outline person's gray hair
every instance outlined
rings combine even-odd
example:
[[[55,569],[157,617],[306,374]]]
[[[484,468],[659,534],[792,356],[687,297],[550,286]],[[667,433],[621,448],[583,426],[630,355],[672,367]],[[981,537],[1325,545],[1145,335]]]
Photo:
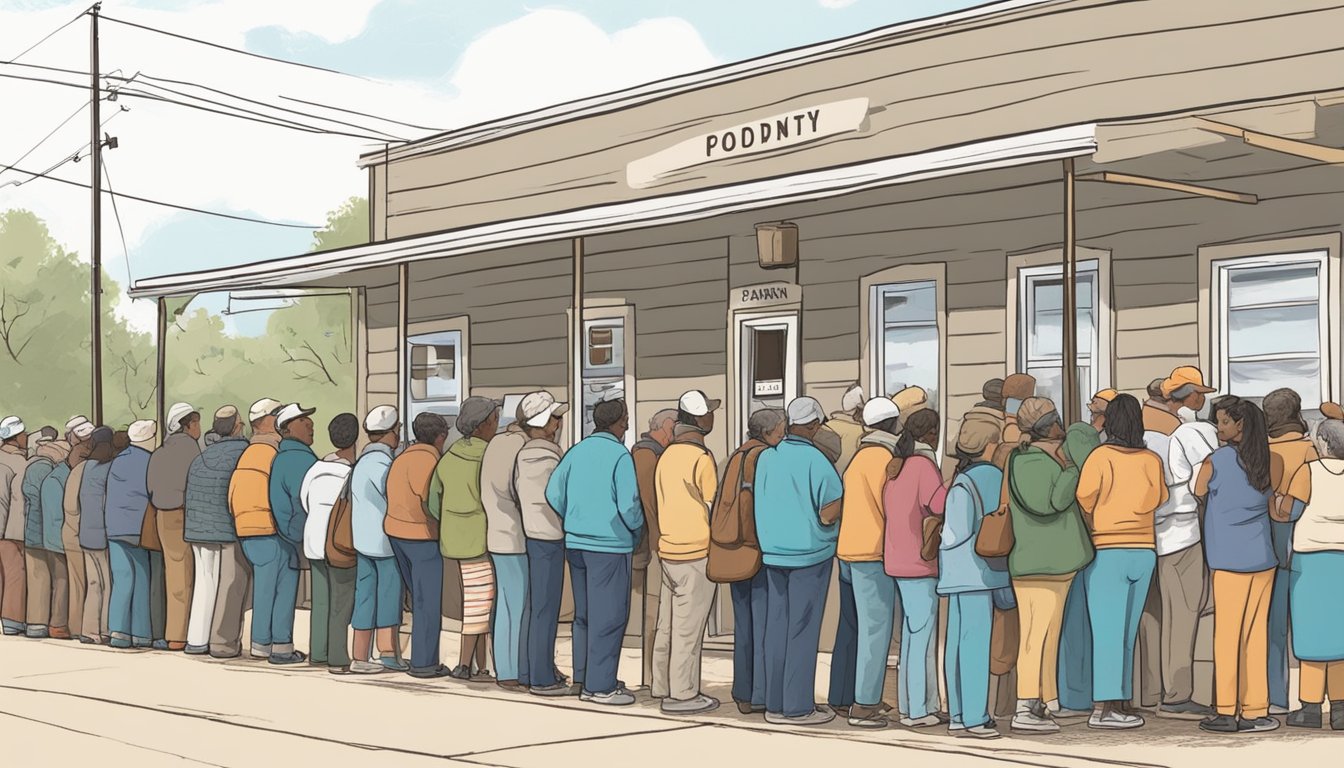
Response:
[[[654,431],[660,428],[665,422],[670,420],[675,422],[678,418],[679,412],[676,408],[670,409],[662,409],[657,412],[650,418],[648,426],[650,431]]]
[[[766,408],[752,413],[748,420],[747,429],[748,437],[753,439],[764,440],[764,436],[776,428],[785,420],[786,416],[781,410]]]
[[[1329,455],[1330,458],[1344,458],[1344,422],[1332,420],[1326,420],[1319,425],[1317,432],[1318,439],[1321,445]]]
[[[1171,401],[1183,401],[1195,393],[1196,389],[1195,384],[1185,384],[1171,392],[1166,398]]]

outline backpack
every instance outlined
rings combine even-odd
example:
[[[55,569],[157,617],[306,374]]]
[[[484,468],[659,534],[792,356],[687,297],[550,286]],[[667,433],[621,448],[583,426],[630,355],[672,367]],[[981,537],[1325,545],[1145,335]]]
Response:
[[[756,537],[754,499],[754,483],[756,462],[766,446],[762,445],[751,449],[741,455],[735,477],[726,476],[710,510],[710,537],[707,568],[708,578],[715,583],[732,583],[753,578],[762,566],[762,554]],[[730,487],[736,491],[729,502],[727,492]],[[749,463],[752,469],[751,477],[746,476]]]

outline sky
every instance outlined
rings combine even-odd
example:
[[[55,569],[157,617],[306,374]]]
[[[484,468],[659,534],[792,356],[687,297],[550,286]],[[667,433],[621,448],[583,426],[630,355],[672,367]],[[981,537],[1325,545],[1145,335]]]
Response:
[[[321,0],[106,0],[100,30],[100,72],[132,79],[125,93],[101,105],[105,133],[117,137],[118,148],[104,152],[110,188],[128,194],[287,224],[322,224],[327,212],[367,190],[367,176],[354,165],[359,154],[393,139],[408,139],[548,105],[981,4],[983,0]],[[0,0],[0,99],[7,117],[0,121],[0,163],[39,173],[88,147],[87,90],[14,78],[39,77],[87,87],[87,77],[5,63],[89,7],[83,2]],[[126,200],[103,207],[103,268],[124,286],[132,279],[295,255],[310,249],[312,230],[233,221]],[[87,258],[90,231],[88,191],[49,181],[9,171],[0,171],[0,209],[25,208],[46,219],[57,242]],[[181,100],[165,88],[224,99],[197,86],[353,123],[359,128],[320,123],[360,137],[317,134],[258,124],[133,95],[131,90]],[[82,17],[18,60],[19,64],[89,71],[89,21]],[[298,67],[227,52],[117,23],[114,18],[306,65]],[[153,302],[124,300],[116,310],[139,329],[153,329]],[[88,183],[89,164],[66,162],[50,175]],[[234,316],[225,323],[234,333],[260,333],[262,317]],[[311,108],[293,98],[387,118],[382,120]],[[310,118],[232,100],[231,104],[311,122]],[[18,158],[73,115],[20,164]],[[199,304],[218,312],[223,296]]]

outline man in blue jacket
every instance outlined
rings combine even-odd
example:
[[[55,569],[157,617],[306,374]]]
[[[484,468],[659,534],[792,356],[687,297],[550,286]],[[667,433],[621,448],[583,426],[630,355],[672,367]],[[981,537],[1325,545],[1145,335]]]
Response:
[[[635,698],[617,678],[623,636],[629,614],[632,555],[645,523],[633,460],[623,441],[630,420],[623,398],[599,402],[594,409],[595,432],[568,450],[545,487],[547,500],[563,521],[575,610],[572,634],[574,681],[582,684],[581,700],[609,706],[633,705]]]
[[[302,663],[308,657],[293,648],[293,632],[298,584],[299,557],[307,515],[302,505],[301,494],[303,478],[318,459],[310,447],[314,441],[314,423],[310,417],[316,410],[295,403],[284,406],[276,416],[276,426],[282,439],[270,471],[269,486],[269,499],[277,534],[273,543],[278,547],[279,573],[275,586],[276,594],[271,623],[272,645],[269,663],[281,665]]]

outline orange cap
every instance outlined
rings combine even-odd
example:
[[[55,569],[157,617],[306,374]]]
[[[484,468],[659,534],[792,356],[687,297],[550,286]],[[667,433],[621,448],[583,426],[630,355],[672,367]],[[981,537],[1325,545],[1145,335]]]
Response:
[[[1164,396],[1169,396],[1175,391],[1187,385],[1193,385],[1196,391],[1207,394],[1217,390],[1206,385],[1202,373],[1196,366],[1181,366],[1173,370],[1171,375],[1162,383],[1162,392]]]
[[[1118,392],[1113,389],[1103,389],[1094,395],[1088,409],[1095,413],[1101,412],[1105,410],[1105,405],[1110,403],[1118,396]]]

